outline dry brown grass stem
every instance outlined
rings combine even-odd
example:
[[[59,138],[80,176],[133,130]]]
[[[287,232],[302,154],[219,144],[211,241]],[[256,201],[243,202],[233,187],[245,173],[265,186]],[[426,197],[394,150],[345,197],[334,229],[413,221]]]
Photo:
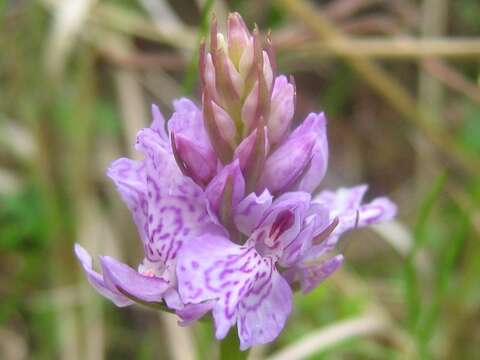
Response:
[[[123,9],[119,6],[108,4],[100,4],[97,8],[91,19],[95,24],[109,28],[125,35],[136,36],[151,40],[168,44],[176,48],[183,48],[189,50],[193,49],[196,42],[196,35],[194,29],[189,29],[184,27],[180,27],[166,31],[163,27],[153,25],[141,16],[135,15],[131,12]]]
[[[471,100],[480,104],[480,87],[466,78],[463,74],[447,64],[446,62],[439,59],[429,58],[422,61],[422,68],[432,76],[451,89],[455,90]]]
[[[415,59],[429,57],[433,56],[452,59],[477,61],[480,54],[480,39],[474,38],[425,38],[421,39],[409,37],[377,38],[367,37],[369,38],[351,38],[333,41],[328,39],[300,44],[296,46],[289,43],[288,50],[290,52],[297,53],[296,56],[303,57],[325,57],[333,54],[337,56],[346,57],[358,57],[362,56],[370,58],[393,59]]]
[[[161,26],[157,26],[143,16],[135,14],[119,5],[115,5],[111,3],[98,3],[95,7],[90,9],[86,20],[89,24],[85,28],[95,24],[95,27],[113,30],[121,34],[138,37],[161,43],[167,44],[175,48],[181,48],[189,51],[196,46],[196,36],[195,29],[184,26],[180,26],[173,28],[165,28]],[[41,2],[49,11],[54,11],[63,3],[58,0],[41,0]],[[64,28],[56,27],[55,32],[62,32]],[[66,38],[63,35],[62,39]]]
[[[382,0],[339,0],[330,2],[325,6],[324,11],[327,17],[337,20],[345,19],[362,10],[371,6],[382,3]]]
[[[338,54],[341,58],[355,70],[377,94],[383,97],[390,105],[394,109],[419,130],[419,132],[439,149],[452,161],[472,174],[480,175],[480,162],[476,159],[470,157],[460,149],[449,134],[440,127],[433,125],[429,113],[418,106],[415,100],[400,82],[391,76],[388,72],[365,56]],[[277,0],[280,4],[286,8],[290,14],[301,20],[320,40],[344,45],[349,39],[340,32],[319,12],[308,2],[301,0]]]

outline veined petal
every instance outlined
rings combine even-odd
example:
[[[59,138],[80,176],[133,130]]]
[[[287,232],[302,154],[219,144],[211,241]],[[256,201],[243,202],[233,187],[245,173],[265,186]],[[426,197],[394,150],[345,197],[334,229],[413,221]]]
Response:
[[[268,272],[259,272],[255,284],[244,297],[239,305],[238,318],[238,332],[240,340],[240,349],[245,350],[253,346],[264,344],[272,341],[277,338],[284,326],[291,312],[292,306],[292,292],[290,287],[286,280],[280,275],[276,269],[272,266]]]
[[[255,274],[257,262],[262,262],[260,257],[253,248],[237,246],[224,237],[204,235],[198,238],[198,241],[192,242],[182,248],[177,265],[177,276],[180,295],[184,303],[200,303],[211,300],[216,300],[213,314],[216,326],[216,337],[221,340],[237,320],[237,304],[252,285]]]
[[[257,226],[262,218],[266,210],[271,206],[273,198],[271,194],[266,189],[262,194],[258,196],[254,193],[250,194],[239,203],[236,209],[235,218],[235,223],[239,231],[241,231],[245,235],[249,236]]]
[[[181,173],[177,166],[171,149],[170,142],[165,142],[158,134],[158,133],[149,128],[146,128],[138,131],[135,145],[135,149],[140,152],[145,156],[145,166],[147,165],[146,159],[149,159],[154,162],[153,164],[158,171],[162,171],[164,175],[166,171],[172,176],[181,176]],[[148,171],[146,170],[146,178],[148,175]]]
[[[269,341],[276,337],[283,327],[291,308],[291,290],[275,269],[273,259],[269,257],[261,257],[250,243],[243,246],[239,246],[220,236],[203,236],[196,241],[190,243],[182,249],[178,260],[177,273],[180,294],[184,303],[201,303],[207,301],[216,300],[212,311],[216,329],[216,337],[220,339],[224,338],[231,327],[238,321],[239,331],[243,349],[253,345]],[[259,318],[265,321],[258,322]]]
[[[137,161],[125,158],[120,158],[112,163],[108,169],[107,174],[114,182],[119,193],[131,212],[135,223],[139,232],[140,237],[144,243],[147,239],[146,234],[146,223],[148,215],[148,206],[146,196],[146,173],[144,161]]]
[[[135,302],[129,299],[115,288],[107,285],[104,280],[103,276],[97,272],[93,270],[92,263],[92,258],[88,252],[82,247],[78,244],[75,244],[74,249],[75,253],[83,268],[87,276],[89,283],[103,296],[110,300],[116,305],[120,307],[123,307],[131,305]]]
[[[277,257],[282,257],[285,250],[288,246],[299,234],[301,230],[310,205],[311,194],[303,192],[291,192],[282,195],[275,200],[270,208],[265,211],[263,216],[252,237],[256,242],[255,246],[262,255],[269,255]]]
[[[207,204],[205,195],[201,188],[189,178],[182,175],[176,164],[172,153],[157,145],[155,135],[148,131],[140,132],[137,142],[139,147],[145,154],[148,215],[146,230],[146,236],[148,240],[144,243],[146,257],[152,261],[159,261],[166,265],[170,261],[175,259],[182,244],[196,237],[205,227],[213,224],[207,212]]]

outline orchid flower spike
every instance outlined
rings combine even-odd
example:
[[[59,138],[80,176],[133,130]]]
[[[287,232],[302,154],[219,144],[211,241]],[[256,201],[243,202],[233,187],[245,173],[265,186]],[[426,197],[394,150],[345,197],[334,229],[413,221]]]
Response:
[[[152,107],[153,124],[138,133],[135,147],[144,155],[140,161],[123,158],[113,162],[107,172],[130,211],[138,231],[144,253],[136,269],[108,256],[100,257],[101,272],[94,270],[93,259],[78,243],[74,249],[89,281],[96,290],[119,307],[137,303],[176,313],[184,325],[193,322],[210,312],[214,321],[216,338],[222,340],[233,327],[237,327],[241,350],[274,341],[284,327],[292,309],[294,288],[307,294],[338,269],[345,258],[335,250],[340,236],[347,231],[392,219],[397,211],[395,205],[385,196],[364,204],[362,200],[367,190],[367,185],[316,192],[328,168],[327,120],[324,113],[312,113],[292,131],[291,126],[295,110],[295,87],[293,81],[277,73],[270,38],[263,39],[256,28],[251,33],[239,13],[229,14],[226,35],[218,34],[216,20],[212,21],[209,44],[201,43],[200,52],[201,108],[189,99],[177,99],[173,104],[174,111],[167,123],[156,106]]]

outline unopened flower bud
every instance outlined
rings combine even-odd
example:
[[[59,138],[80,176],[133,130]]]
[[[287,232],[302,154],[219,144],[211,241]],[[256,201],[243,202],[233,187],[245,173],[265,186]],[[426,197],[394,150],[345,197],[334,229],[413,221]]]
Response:
[[[244,129],[254,128],[255,121],[257,116],[257,111],[259,100],[259,86],[257,81],[253,87],[251,91],[246,98],[242,108],[241,113]]]
[[[234,123],[232,119],[226,111],[222,108],[212,101],[212,105],[213,115],[216,125],[223,139],[234,148],[236,144],[236,139],[237,131]]]
[[[241,75],[245,80],[252,67],[254,56],[254,44],[252,38],[246,45],[240,58],[238,68]]]
[[[257,29],[250,33],[239,13],[232,13],[229,17],[227,26],[228,30],[226,40],[223,35],[218,33],[216,19],[212,20],[210,32],[210,45],[208,51],[203,43],[200,49],[200,71],[204,103],[204,107],[215,107],[211,112],[222,113],[222,119],[226,119],[224,112],[233,121],[236,131],[235,144],[230,138],[226,139],[226,143],[235,145],[245,138],[260,125],[260,119],[268,119],[269,108],[275,73],[272,64],[275,61],[271,59],[272,54],[270,40],[265,45]],[[218,154],[224,163],[230,162],[233,158]],[[213,100],[216,106],[205,103],[205,99]],[[213,138],[215,132],[208,131],[209,136]],[[229,125],[228,130],[230,136],[233,128]],[[215,151],[221,151],[219,146],[214,146]],[[217,124],[219,132],[221,132],[220,125]],[[205,116],[205,121],[212,120]],[[213,144],[217,139],[211,138]],[[207,128],[213,125],[208,123]]]
[[[250,45],[252,41],[251,36],[247,27],[241,16],[237,13],[233,13],[228,16],[227,31],[228,49],[229,54],[234,64],[239,67],[240,60],[246,48]]]
[[[271,154],[266,160],[263,172],[261,176],[257,190],[261,191],[266,188],[274,195],[283,192],[291,190],[298,182],[309,167],[312,156],[312,151],[315,144],[315,136],[312,134],[306,134],[289,139]]]
[[[265,126],[260,126],[252,132],[249,136],[242,141],[235,151],[234,158],[238,159],[246,181],[246,185],[247,193],[255,190],[259,178],[262,172],[269,149],[268,137]]]
[[[210,142],[216,154],[221,161],[225,164],[229,163],[233,157],[233,148],[222,135],[222,131],[219,129],[215,115],[215,109],[213,100],[209,96],[209,92],[204,92],[203,97],[203,118],[205,126],[206,131],[210,140]],[[224,133],[228,133],[227,126],[223,130]],[[218,110],[217,115],[218,117]]]
[[[257,130],[253,132],[239,144],[234,153],[234,158],[239,160],[240,166],[242,170],[246,169],[251,160],[255,155],[254,151],[255,149],[255,145],[257,138]]]
[[[269,57],[266,51],[263,51],[263,75],[265,79],[265,82],[269,91],[271,90],[273,83],[273,70],[270,62]]]
[[[267,124],[269,132],[269,139],[272,144],[276,144],[283,140],[289,129],[294,113],[294,94],[295,90],[293,85],[290,83],[284,75],[276,77],[272,93],[269,116]]]
[[[172,148],[180,169],[202,186],[206,185],[215,174],[217,163],[217,158],[210,144],[207,134],[205,130],[201,112],[194,103],[186,99],[182,99],[174,101],[175,112],[169,120],[168,125],[171,136]]]
[[[312,160],[309,168],[304,175],[298,185],[298,190],[313,192],[318,186],[323,179],[327,170],[328,162],[328,146],[326,126],[326,118],[323,112],[321,113],[313,113],[309,114],[302,124],[292,133],[292,136],[296,136],[303,133],[313,133],[315,136],[315,144],[312,153]]]
[[[212,179],[216,172],[217,160],[216,156],[211,150],[202,146],[199,142],[180,134],[176,135],[172,131],[172,147],[177,163],[184,174],[192,178],[198,185],[205,186]]]

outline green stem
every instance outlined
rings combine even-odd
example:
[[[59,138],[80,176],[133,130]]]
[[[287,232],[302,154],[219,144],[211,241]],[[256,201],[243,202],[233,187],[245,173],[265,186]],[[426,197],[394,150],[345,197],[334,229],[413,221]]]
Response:
[[[220,342],[220,360],[245,360],[248,356],[249,350],[244,351],[240,351],[240,346],[238,338],[236,331],[231,330],[227,335],[224,340]]]

